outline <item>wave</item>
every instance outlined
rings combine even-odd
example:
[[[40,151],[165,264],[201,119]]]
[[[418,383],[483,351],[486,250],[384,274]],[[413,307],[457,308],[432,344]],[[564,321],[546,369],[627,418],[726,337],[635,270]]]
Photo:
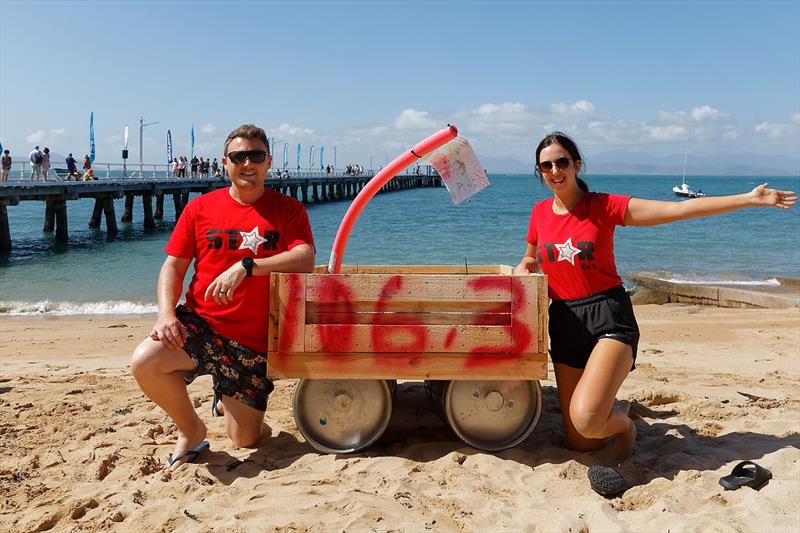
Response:
[[[0,314],[20,316],[53,315],[123,315],[156,313],[158,309],[156,304],[125,301],[78,302],[55,302],[48,300],[35,302],[17,301],[0,301]]]
[[[744,279],[726,279],[722,277],[717,278],[713,277],[704,278],[700,278],[677,276],[659,276],[658,279],[672,283],[706,285],[722,285],[745,286],[780,286],[781,284],[779,280],[775,278],[771,278],[762,280]]]

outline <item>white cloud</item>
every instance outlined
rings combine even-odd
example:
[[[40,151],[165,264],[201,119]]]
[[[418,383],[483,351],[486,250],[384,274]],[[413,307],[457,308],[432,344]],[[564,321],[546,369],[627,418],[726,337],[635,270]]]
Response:
[[[209,136],[215,134],[217,130],[215,126],[209,123],[201,127],[200,131],[204,134]]]
[[[283,123],[273,132],[277,135],[293,137],[298,136],[309,136],[314,134],[314,130],[308,128],[304,128],[292,126],[287,123]]]
[[[728,115],[708,105],[693,108],[691,115],[694,120],[698,122],[701,122],[709,120],[718,120],[727,118]]]
[[[572,117],[585,115],[590,116],[595,114],[596,110],[595,105],[586,100],[579,100],[570,105],[563,103],[551,104],[551,110],[552,114],[558,117],[563,117],[565,116]]]
[[[790,122],[784,123],[778,123],[762,122],[756,125],[753,130],[756,136],[761,138],[765,137],[771,141],[780,142],[788,142],[797,143],[800,139],[800,120],[797,113],[790,117]]]
[[[430,129],[435,127],[438,123],[431,118],[428,112],[424,111],[418,111],[414,109],[404,109],[395,120],[394,123],[395,128],[401,130],[407,130]]]
[[[65,128],[58,128],[56,129],[51,129],[50,132],[51,136],[55,137],[59,137],[64,135],[65,131]]]
[[[37,130],[37,131],[30,134],[25,138],[28,143],[35,143],[42,142],[45,136],[45,131],[41,130]]]
[[[689,131],[686,127],[675,125],[669,125],[663,126],[653,125],[651,126],[645,126],[644,129],[646,136],[652,139],[660,141],[670,141],[687,138]]]

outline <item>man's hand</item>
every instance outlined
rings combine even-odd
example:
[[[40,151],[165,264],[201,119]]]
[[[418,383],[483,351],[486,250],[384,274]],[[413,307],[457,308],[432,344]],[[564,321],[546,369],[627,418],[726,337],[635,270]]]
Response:
[[[537,260],[534,257],[524,256],[520,262],[513,270],[513,275],[526,275],[533,272],[539,272],[540,270]]]
[[[234,293],[238,287],[246,277],[246,271],[239,261],[230,267],[216,278],[208,287],[205,292],[204,299],[207,301],[211,296],[217,305],[226,305],[233,301]]]
[[[179,350],[183,348],[188,334],[186,327],[173,315],[164,317],[159,316],[150,334],[150,338],[156,341],[160,341],[165,347],[172,349]]]

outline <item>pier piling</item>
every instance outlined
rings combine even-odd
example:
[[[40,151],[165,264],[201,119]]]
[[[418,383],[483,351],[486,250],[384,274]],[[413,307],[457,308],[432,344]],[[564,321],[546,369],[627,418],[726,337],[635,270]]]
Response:
[[[122,216],[120,220],[123,222],[131,222],[133,218],[132,214],[133,210],[134,198],[134,194],[129,192],[125,196],[125,203]]]
[[[153,215],[152,202],[152,195],[147,193],[142,195],[143,207],[144,219],[143,223],[145,231],[151,231],[155,229],[155,223]]]

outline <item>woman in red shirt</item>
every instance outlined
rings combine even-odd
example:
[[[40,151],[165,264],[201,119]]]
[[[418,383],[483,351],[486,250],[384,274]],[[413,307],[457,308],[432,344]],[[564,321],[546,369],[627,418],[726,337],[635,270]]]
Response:
[[[624,289],[614,261],[613,236],[616,225],[648,226],[705,216],[712,216],[752,206],[767,206],[787,209],[797,201],[795,192],[774,190],[763,184],[744,194],[727,196],[698,198],[680,202],[653,201],[620,195],[590,192],[585,182],[578,177],[584,162],[576,143],[563,133],[555,132],[544,138],[537,147],[535,174],[554,194],[552,198],[537,203],[532,210],[524,257],[515,269],[515,275],[542,270],[548,277],[549,296],[552,300],[549,310],[550,355],[553,362],[566,436],[571,447],[580,451],[596,450],[603,446],[605,437],[614,437],[611,453],[620,460],[632,454],[637,430],[628,415],[628,402],[615,403],[616,393],[635,363],[639,334],[630,299]]]

